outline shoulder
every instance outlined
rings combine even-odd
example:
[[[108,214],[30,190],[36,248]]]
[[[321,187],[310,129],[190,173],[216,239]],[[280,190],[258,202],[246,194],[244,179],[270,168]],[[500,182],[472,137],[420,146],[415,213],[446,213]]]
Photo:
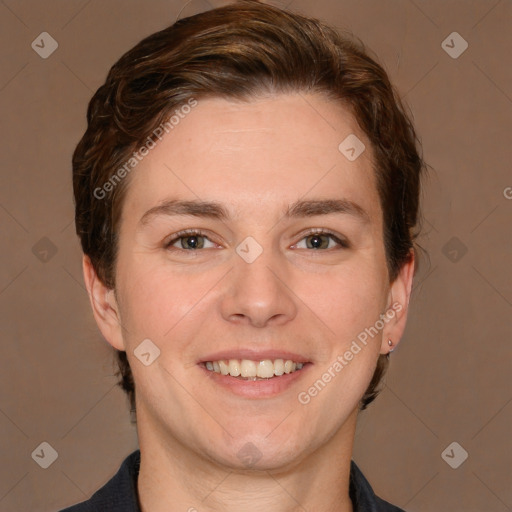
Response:
[[[137,480],[140,464],[140,451],[137,450],[132,453],[124,460],[116,474],[101,488],[92,495],[90,499],[59,511],[61,512],[140,512],[137,495]]]
[[[350,482],[349,492],[353,505],[354,512],[405,512],[404,510],[389,503],[376,496],[371,486],[359,468],[354,461],[351,461]]]

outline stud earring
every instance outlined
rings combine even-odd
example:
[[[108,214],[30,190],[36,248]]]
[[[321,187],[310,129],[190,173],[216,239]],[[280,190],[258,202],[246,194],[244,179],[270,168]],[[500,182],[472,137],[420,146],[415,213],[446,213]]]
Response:
[[[391,339],[388,339],[388,344],[390,348],[389,352],[393,352],[394,348],[393,347],[393,343]]]

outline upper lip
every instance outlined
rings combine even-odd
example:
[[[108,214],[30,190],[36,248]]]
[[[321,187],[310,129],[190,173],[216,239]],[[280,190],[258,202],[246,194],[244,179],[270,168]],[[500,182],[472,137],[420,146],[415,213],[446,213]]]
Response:
[[[200,363],[224,360],[235,359],[240,360],[244,359],[256,361],[281,359],[286,360],[291,360],[295,362],[304,363],[311,362],[308,358],[299,354],[275,349],[260,350],[248,349],[227,349],[225,350],[216,352],[205,356],[200,359]]]

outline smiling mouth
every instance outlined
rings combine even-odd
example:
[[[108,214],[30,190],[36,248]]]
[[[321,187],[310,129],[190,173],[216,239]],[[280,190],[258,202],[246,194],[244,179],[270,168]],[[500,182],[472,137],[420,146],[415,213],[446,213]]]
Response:
[[[205,368],[210,371],[216,373],[226,376],[229,376],[248,381],[267,380],[287,374],[293,373],[302,370],[306,363],[295,362],[291,360],[279,359],[272,360],[268,359],[256,361],[247,359],[228,359],[230,360],[208,361],[204,363]]]

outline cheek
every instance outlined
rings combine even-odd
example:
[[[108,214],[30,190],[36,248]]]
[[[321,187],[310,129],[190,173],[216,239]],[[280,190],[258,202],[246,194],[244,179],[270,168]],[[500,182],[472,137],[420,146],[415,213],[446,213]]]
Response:
[[[301,280],[297,278],[297,286],[294,290],[307,306],[316,313],[316,317],[323,322],[329,337],[334,337],[336,345],[343,344],[357,336],[361,331],[375,324],[384,309],[387,292],[387,287],[382,269],[373,263],[364,265],[359,261],[323,275],[314,277],[310,276]]]
[[[386,287],[379,271],[367,267],[334,276],[326,284],[324,294],[317,294],[315,307],[324,323],[329,327],[329,337],[324,339],[327,346],[306,388],[302,390],[304,399],[313,401],[315,396],[315,408],[319,425],[333,426],[331,415],[336,417],[340,423],[336,428],[345,420],[348,413],[355,408],[368,386],[373,374],[380,351],[381,339],[381,330],[375,327],[385,306]]]
[[[219,278],[216,272],[193,276],[182,273],[177,269],[170,270],[164,266],[152,263],[151,257],[144,261],[136,261],[124,266],[122,271],[118,273],[121,292],[123,298],[121,312],[123,322],[131,342],[135,343],[139,339],[148,337],[157,343],[162,342],[170,337],[175,330],[179,330],[184,319],[197,317],[198,314],[205,314],[204,307],[208,302],[205,296]]]

